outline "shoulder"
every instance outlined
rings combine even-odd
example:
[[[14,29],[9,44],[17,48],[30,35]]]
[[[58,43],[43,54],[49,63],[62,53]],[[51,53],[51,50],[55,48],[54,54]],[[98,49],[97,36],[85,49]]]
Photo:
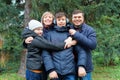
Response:
[[[82,24],[83,30],[91,31],[95,31],[95,29],[91,26],[85,23],[83,25]]]
[[[27,28],[25,28],[22,32],[21,36],[22,34],[22,38],[26,38],[30,36],[34,37],[38,35],[35,33],[33,33],[35,32]]]

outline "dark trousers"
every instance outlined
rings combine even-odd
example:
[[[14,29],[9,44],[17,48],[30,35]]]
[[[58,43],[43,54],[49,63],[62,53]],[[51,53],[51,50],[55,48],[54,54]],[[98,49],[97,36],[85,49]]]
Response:
[[[26,80],[42,80],[42,73],[35,73],[29,70],[26,70]]]

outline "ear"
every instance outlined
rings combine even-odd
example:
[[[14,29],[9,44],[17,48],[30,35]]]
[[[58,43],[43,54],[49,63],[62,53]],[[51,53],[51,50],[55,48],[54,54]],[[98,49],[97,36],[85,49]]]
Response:
[[[57,24],[56,20],[54,18],[53,23],[56,24]]]
[[[66,23],[69,23],[69,19],[67,17],[66,19]]]

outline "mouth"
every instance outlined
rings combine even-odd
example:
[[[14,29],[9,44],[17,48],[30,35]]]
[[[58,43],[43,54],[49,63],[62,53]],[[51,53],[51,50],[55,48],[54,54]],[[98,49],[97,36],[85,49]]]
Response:
[[[45,20],[45,22],[53,22],[50,20]]]
[[[59,24],[59,26],[66,26],[63,24]]]
[[[46,21],[46,23],[50,23],[50,21]]]
[[[42,34],[39,34],[39,36],[42,36]]]

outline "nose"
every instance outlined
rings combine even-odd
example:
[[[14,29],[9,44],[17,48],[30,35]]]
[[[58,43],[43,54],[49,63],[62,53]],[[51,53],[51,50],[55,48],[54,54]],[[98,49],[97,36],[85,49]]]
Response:
[[[42,29],[40,32],[41,33],[43,33]]]
[[[78,20],[80,18],[77,17],[76,19]]]
[[[47,16],[46,20],[50,19],[48,18]]]

